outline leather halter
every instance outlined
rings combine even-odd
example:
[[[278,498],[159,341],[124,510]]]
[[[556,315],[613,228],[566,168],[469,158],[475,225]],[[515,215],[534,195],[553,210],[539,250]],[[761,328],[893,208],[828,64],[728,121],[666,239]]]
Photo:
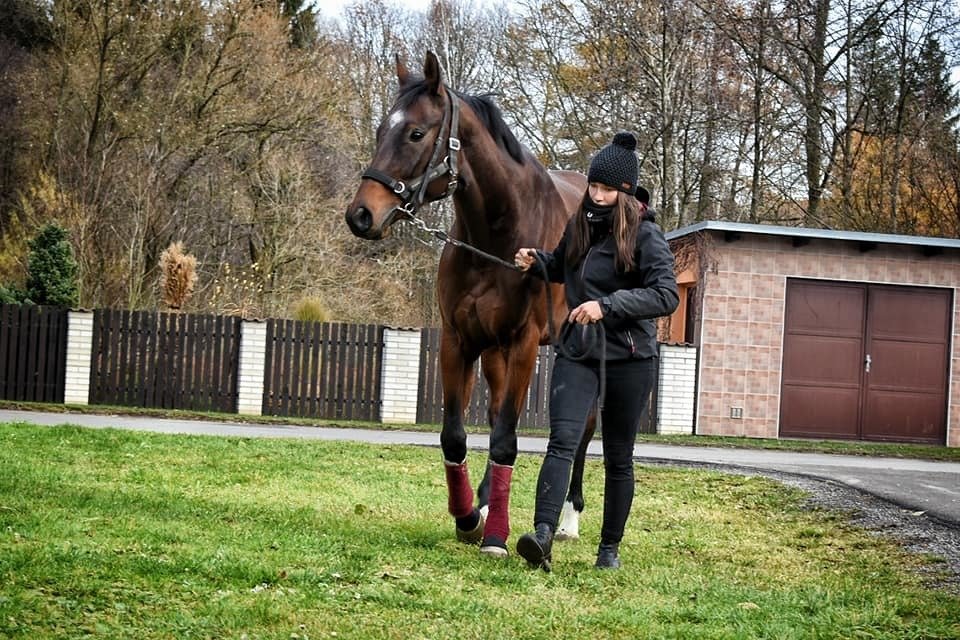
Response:
[[[437,200],[446,198],[455,191],[459,179],[458,159],[457,155],[461,148],[461,143],[458,137],[459,111],[459,100],[453,92],[445,88],[449,98],[450,110],[444,110],[444,118],[434,144],[434,150],[424,174],[406,183],[369,166],[362,174],[362,178],[368,178],[383,184],[401,199],[403,204],[398,208],[406,219],[413,219],[417,211],[425,202],[427,188],[432,181],[442,176],[450,175],[444,192]],[[448,154],[440,161],[440,156],[444,148],[443,141],[443,129],[448,128],[447,144]]]

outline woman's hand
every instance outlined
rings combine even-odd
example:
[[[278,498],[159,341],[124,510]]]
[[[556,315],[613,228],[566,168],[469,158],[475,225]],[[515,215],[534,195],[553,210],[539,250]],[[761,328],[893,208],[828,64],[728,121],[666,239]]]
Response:
[[[584,303],[573,309],[568,316],[569,323],[589,324],[600,321],[603,317],[603,313],[600,303],[595,300],[591,300]]]
[[[521,248],[516,253],[514,259],[515,265],[522,271],[527,271],[533,264],[536,258],[536,249],[530,248]]]

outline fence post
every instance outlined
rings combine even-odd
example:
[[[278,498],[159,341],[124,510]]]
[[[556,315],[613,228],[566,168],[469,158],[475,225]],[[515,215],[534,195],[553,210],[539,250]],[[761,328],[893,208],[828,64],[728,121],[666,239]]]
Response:
[[[690,346],[661,344],[660,349],[659,380],[659,394],[657,406],[657,433],[691,435],[694,431],[694,415],[696,384],[697,348]]]
[[[241,325],[241,341],[239,351],[239,363],[237,383],[237,413],[248,415],[262,415],[263,399],[263,389],[265,368],[267,323],[256,320],[242,320]]]
[[[67,332],[66,363],[64,385],[64,403],[85,405],[89,403],[90,381],[92,358],[93,324],[94,316],[93,312],[68,310]]]
[[[412,424],[416,422],[417,414],[421,336],[421,329],[399,329],[385,328],[381,383],[381,422],[396,424]]]

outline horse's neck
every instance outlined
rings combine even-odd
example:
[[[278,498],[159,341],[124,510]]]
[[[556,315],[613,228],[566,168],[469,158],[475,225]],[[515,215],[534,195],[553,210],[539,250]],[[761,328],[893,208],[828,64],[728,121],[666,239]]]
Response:
[[[471,189],[471,193],[455,200],[456,229],[462,240],[482,249],[489,251],[496,248],[504,236],[512,236],[517,228],[518,213],[514,204],[490,197],[490,193],[478,184],[476,189]]]
[[[497,155],[488,155],[479,160],[473,159],[470,163],[471,182],[466,190],[455,195],[455,206],[458,228],[464,240],[479,248],[495,253],[512,253],[517,247],[503,247],[504,243],[519,236],[521,220],[526,214],[523,208],[535,206],[536,192],[529,183],[531,179],[527,171],[517,171],[515,162],[498,148]]]

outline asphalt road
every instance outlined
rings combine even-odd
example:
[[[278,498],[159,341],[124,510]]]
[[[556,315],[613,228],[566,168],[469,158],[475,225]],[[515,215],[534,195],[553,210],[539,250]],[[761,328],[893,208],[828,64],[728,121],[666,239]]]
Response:
[[[907,459],[693,446],[678,446],[640,443],[634,448],[637,462],[716,466],[783,473],[835,482],[875,496],[916,513],[921,513],[954,527],[960,527],[960,463]],[[72,414],[0,410],[0,422],[24,422],[45,425],[73,424],[93,428],[111,428],[166,433],[246,437],[261,437],[356,441],[370,443],[439,446],[439,434],[408,431],[385,431],[304,426],[259,425],[112,415]],[[526,453],[543,453],[546,448],[546,438],[520,437],[519,448]],[[477,450],[488,449],[487,435],[468,435],[468,447]],[[601,455],[602,449],[599,440],[593,440],[589,450],[590,455]]]

